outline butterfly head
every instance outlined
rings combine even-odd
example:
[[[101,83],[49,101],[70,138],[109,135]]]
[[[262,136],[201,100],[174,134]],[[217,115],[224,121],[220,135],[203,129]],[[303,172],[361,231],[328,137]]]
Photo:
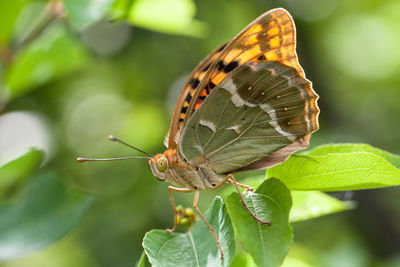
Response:
[[[152,158],[148,161],[152,172],[154,176],[156,176],[157,179],[161,181],[165,181],[167,179],[168,169],[169,169],[168,162],[167,158],[162,154],[158,154]]]
[[[175,160],[176,162],[175,150],[167,150],[162,154],[158,154],[151,158],[148,162],[150,166],[152,172],[154,176],[156,176],[158,180],[163,181],[167,180],[169,173],[170,166]]]

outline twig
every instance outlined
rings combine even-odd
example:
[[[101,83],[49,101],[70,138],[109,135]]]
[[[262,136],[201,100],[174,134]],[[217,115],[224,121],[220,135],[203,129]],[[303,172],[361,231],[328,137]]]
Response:
[[[14,54],[21,50],[32,43],[35,40],[47,29],[56,18],[61,18],[65,17],[64,9],[61,0],[51,0],[46,7],[43,13],[44,13],[40,20],[32,28],[32,30],[27,33],[25,37],[23,37],[19,43],[15,45],[13,49],[12,54]]]

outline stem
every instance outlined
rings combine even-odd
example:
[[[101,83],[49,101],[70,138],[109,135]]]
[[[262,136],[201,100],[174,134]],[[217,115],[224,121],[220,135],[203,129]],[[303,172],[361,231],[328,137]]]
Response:
[[[56,18],[61,18],[65,17],[64,9],[61,0],[51,0],[47,5],[44,10],[41,18],[21,40],[20,42],[16,44],[13,50],[13,54],[14,54],[21,50],[32,43],[35,40],[47,29]]]
[[[8,45],[8,43],[4,43],[0,42],[0,60],[3,62],[4,66],[9,66],[11,64],[12,60],[12,54],[10,49]]]
[[[14,47],[10,47],[10,43],[9,40],[0,40],[0,60],[6,70],[12,64],[16,54],[24,48],[28,46],[38,38],[51,24],[55,19],[60,18],[65,18],[66,16],[61,0],[49,0],[49,1],[41,15],[39,21],[33,25],[27,33],[22,37],[20,41],[16,43]],[[0,99],[0,114],[8,100]]]

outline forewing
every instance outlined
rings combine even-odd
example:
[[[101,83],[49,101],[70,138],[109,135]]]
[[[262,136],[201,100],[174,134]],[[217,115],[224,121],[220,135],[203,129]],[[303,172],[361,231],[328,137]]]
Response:
[[[167,136],[168,140],[167,147],[170,148],[175,148],[178,142],[180,130],[182,126],[190,105],[199,86],[205,78],[206,75],[209,71],[212,64],[216,61],[226,44],[224,44],[217,49],[211,53],[204,59],[198,65],[193,71],[185,83],[180,93],[174,109],[170,128],[169,132]]]
[[[211,92],[229,73],[241,65],[251,62],[278,61],[297,70],[300,76],[304,77],[304,73],[298,62],[295,50],[295,27],[292,19],[290,15],[285,9],[277,8],[269,11],[263,14],[255,20],[241,32],[231,41],[217,49],[199,64],[188,79],[182,90],[174,110],[169,135],[168,148],[175,148],[180,139],[181,130],[187,123],[191,115],[196,111]]]
[[[262,162],[253,168],[268,167],[270,163],[261,161],[274,153],[290,145],[307,136],[318,128],[317,116],[319,111],[316,105],[317,96],[311,86],[311,82],[304,78],[298,70],[288,66],[279,61],[266,61],[262,62],[248,62],[238,67],[220,82],[190,119],[183,132],[179,147],[182,156],[193,165],[205,161],[219,174],[238,171],[257,162]],[[292,152],[287,149],[283,158]],[[272,160],[277,160],[276,153]]]

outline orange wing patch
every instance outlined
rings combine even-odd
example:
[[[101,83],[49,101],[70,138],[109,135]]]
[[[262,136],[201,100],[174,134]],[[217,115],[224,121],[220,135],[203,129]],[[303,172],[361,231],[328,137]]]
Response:
[[[175,140],[180,140],[174,136],[183,131],[179,131],[185,124],[192,113],[199,108],[201,104],[216,86],[234,69],[242,64],[251,61],[255,62],[260,61],[279,61],[284,64],[294,68],[304,77],[304,72],[298,62],[295,50],[295,26],[292,18],[286,10],[278,8],[268,11],[259,17],[240,33],[231,41],[216,50],[200,63],[192,73],[182,90],[174,111],[173,118],[171,124],[168,147],[175,148],[177,144]]]
[[[231,71],[236,67],[246,62],[253,61],[268,60],[272,61],[274,60],[283,62],[285,64],[295,68],[301,73],[304,73],[297,61],[297,56],[295,52],[295,27],[291,16],[285,11],[278,9],[274,12],[268,12],[255,21],[232,41],[225,47],[218,59],[219,61],[214,71],[210,76],[211,83],[216,85],[222,81],[227,75]],[[204,88],[196,100],[194,107],[191,112],[192,113],[196,110],[204,100]],[[207,96],[211,91],[207,89]]]

